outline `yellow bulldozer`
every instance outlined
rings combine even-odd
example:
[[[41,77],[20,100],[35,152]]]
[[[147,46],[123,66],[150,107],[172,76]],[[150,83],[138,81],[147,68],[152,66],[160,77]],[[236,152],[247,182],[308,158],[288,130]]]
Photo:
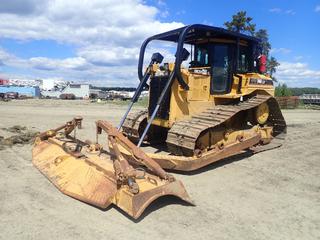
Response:
[[[222,159],[245,152],[254,153],[280,147],[286,131],[286,124],[274,95],[273,80],[266,73],[266,56],[262,55],[260,40],[254,37],[207,25],[194,24],[150,37],[144,41],[141,47],[138,66],[138,75],[140,82],[126,112],[117,127],[113,127],[109,122],[102,120],[96,121],[97,137],[95,142],[76,139],[76,129],[81,127],[82,118],[78,117],[57,128],[42,133],[37,137],[33,149],[33,163],[51,182],[65,194],[98,207],[105,208],[111,204],[115,204],[134,218],[138,218],[150,203],[161,196],[174,195],[193,205],[182,183],[164,170],[190,171],[195,170]],[[164,58],[159,52],[152,54],[150,63],[144,68],[145,61],[144,57],[147,46],[152,41],[173,42],[176,46],[175,61],[171,63],[162,63]],[[149,103],[146,110],[130,113],[132,107],[144,89],[149,89]],[[105,147],[98,143],[98,136],[103,132],[107,134],[108,143]]]

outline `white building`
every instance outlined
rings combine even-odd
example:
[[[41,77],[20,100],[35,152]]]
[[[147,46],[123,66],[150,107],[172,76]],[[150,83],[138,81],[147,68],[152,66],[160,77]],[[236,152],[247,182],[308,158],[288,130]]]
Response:
[[[90,89],[90,98],[93,99],[105,99],[109,96],[108,95],[106,91],[103,91],[99,89]]]
[[[77,98],[89,98],[90,94],[90,85],[88,84],[70,84],[61,92],[64,94],[72,94]]]
[[[64,90],[58,91],[42,91],[41,93],[43,97],[58,98],[59,98],[61,94],[72,94],[76,97],[74,98],[83,99],[89,98],[90,94],[90,85],[88,84],[70,84],[63,89]]]
[[[42,81],[41,79],[41,84],[42,82],[41,86],[43,90],[50,90],[54,89],[55,85],[55,83],[53,79],[43,79]]]

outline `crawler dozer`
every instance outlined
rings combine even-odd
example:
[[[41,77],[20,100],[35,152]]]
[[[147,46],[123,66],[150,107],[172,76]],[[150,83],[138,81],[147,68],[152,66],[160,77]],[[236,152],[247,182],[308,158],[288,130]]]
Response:
[[[106,121],[100,120],[96,122],[97,138],[95,142],[83,141],[76,138],[76,129],[81,127],[82,117],[77,117],[58,128],[44,132],[37,137],[33,150],[33,164],[65,194],[98,207],[105,208],[111,204],[115,204],[134,218],[138,218],[149,204],[160,196],[174,195],[191,204],[193,204],[182,183],[164,170],[190,171],[195,170],[222,159],[245,152],[253,153],[279,147],[286,131],[286,124],[274,95],[273,79],[266,74],[266,56],[261,54],[260,40],[254,37],[211,26],[195,24],[153,36],[145,40],[141,46],[138,67],[138,75],[140,82],[125,114],[116,128]],[[153,53],[149,64],[144,68],[144,57],[147,46],[152,40],[176,43],[175,62],[163,62],[164,57],[159,53]],[[149,103],[147,109],[130,113],[134,103],[138,101],[141,91],[149,89]],[[103,132],[107,134],[108,144],[104,147],[98,143],[98,135]]]

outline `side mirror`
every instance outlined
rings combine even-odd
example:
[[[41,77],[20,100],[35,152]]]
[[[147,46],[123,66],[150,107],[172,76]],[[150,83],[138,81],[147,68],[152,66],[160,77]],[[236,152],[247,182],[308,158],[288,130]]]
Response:
[[[153,63],[157,63],[160,64],[163,60],[164,57],[159,53],[157,52],[158,53],[153,53],[152,58],[151,56],[151,60]]]
[[[190,54],[189,51],[184,48],[183,49],[181,55],[182,61],[183,61],[187,60]]]
[[[190,55],[189,51],[184,48],[183,47],[181,54],[181,58],[182,62],[188,59],[189,55]],[[178,57],[176,55],[175,53],[175,57]]]

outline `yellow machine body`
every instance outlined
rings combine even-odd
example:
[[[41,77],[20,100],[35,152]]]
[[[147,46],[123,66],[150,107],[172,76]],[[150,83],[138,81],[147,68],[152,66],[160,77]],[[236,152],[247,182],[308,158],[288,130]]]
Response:
[[[75,128],[81,128],[82,117],[77,117],[61,126],[44,132],[37,137],[32,150],[34,165],[63,193],[79,200],[101,208],[106,208],[112,204],[117,206],[134,218],[139,218],[150,203],[162,196],[173,195],[188,203],[193,204],[182,183],[164,170],[192,171],[206,166],[212,163],[246,151],[257,152],[282,146],[274,139],[286,131],[286,124],[274,95],[274,89],[272,79],[257,68],[258,56],[256,46],[260,40],[253,37],[228,31],[220,28],[196,24],[153,36],[144,41],[140,50],[138,69],[140,83],[118,128],[113,127],[109,122],[102,120],[96,122],[97,142],[83,141],[75,137]],[[154,53],[146,70],[143,75],[144,52],[147,44],[152,40],[162,40],[177,43],[177,47],[175,63],[160,64],[164,57],[159,53]],[[148,83],[150,88],[148,109],[128,114]],[[185,42],[193,47],[193,58],[188,67],[182,64],[191,54],[182,46]],[[108,145],[104,147],[98,143],[98,137],[103,131],[107,134]],[[219,89],[217,83],[222,79],[226,84],[226,88]],[[143,145],[151,146],[154,152],[144,151]]]
[[[190,30],[190,37],[184,41],[190,45],[190,52],[184,48],[178,48],[176,55],[176,63],[154,64],[147,69],[150,74],[148,110],[130,114],[123,126],[123,133],[131,140],[141,145],[142,141],[156,149],[160,145],[164,145],[165,154],[150,154],[164,168],[189,171],[202,167],[210,163],[255,147],[268,144],[277,136],[286,131],[286,124],[274,95],[273,79],[267,74],[263,72],[263,62],[264,56],[257,54],[258,50],[255,48],[256,40],[245,36],[235,36],[231,33],[226,36],[225,32],[216,29],[206,28],[207,32],[201,30],[197,33],[197,28]],[[156,38],[168,39],[167,34]],[[171,80],[174,75],[171,86],[165,84]],[[166,97],[162,97],[165,91],[167,91]],[[181,41],[181,35],[177,41]],[[184,65],[182,61],[188,61]],[[222,37],[218,37],[220,32]]]
[[[233,101],[250,95],[254,93],[264,94],[274,96],[274,87],[272,83],[272,80],[269,76],[257,73],[236,74],[238,75],[233,77],[231,91],[227,94],[218,95],[216,94],[210,94],[210,83],[212,80],[210,75],[192,72],[188,69],[185,68],[181,70],[184,81],[189,85],[190,89],[186,90],[181,87],[177,81],[174,82],[171,88],[169,118],[168,120],[159,118],[156,117],[151,124],[167,128],[171,128],[176,121],[179,121],[192,118],[192,116],[201,112],[210,107],[221,104],[227,104]],[[258,79],[269,84],[257,83],[259,82],[250,83],[250,79]],[[156,73],[158,69],[158,65],[154,65],[153,69],[153,73]],[[171,71],[174,67],[174,64],[169,64]],[[240,82],[240,77],[243,80]],[[195,68],[190,70],[196,70]],[[197,69],[203,69],[202,67]]]

